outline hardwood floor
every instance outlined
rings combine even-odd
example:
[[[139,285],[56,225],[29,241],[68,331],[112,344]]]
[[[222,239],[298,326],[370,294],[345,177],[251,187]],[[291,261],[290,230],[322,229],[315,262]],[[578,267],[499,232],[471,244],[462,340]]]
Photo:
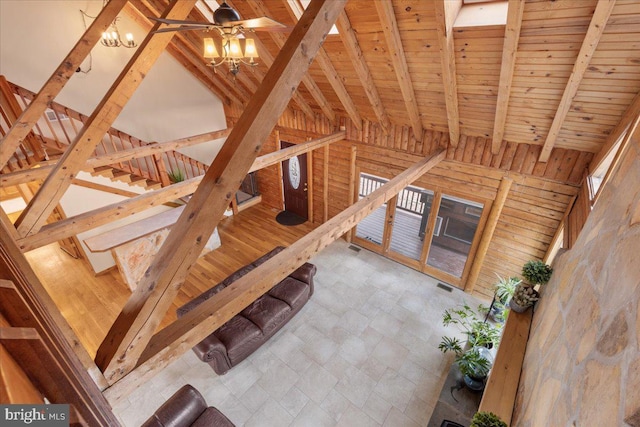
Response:
[[[92,357],[130,295],[130,290],[115,270],[96,277],[86,262],[72,258],[61,250],[56,243],[26,253],[26,257],[59,309]],[[247,209],[234,216],[223,219],[218,226],[222,245],[202,258],[195,264],[160,327],[164,327],[175,319],[175,309],[217,283],[236,270],[279,245],[289,245],[315,228],[309,222],[296,226],[282,226],[275,221],[276,211],[260,204]]]

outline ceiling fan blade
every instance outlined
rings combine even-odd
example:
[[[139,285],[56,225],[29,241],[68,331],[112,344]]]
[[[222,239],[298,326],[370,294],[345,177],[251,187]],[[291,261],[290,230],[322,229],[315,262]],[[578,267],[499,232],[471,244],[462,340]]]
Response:
[[[191,21],[182,20],[168,19],[162,18],[148,17],[148,19],[158,22],[170,25],[189,25],[210,26],[214,26],[217,24],[207,22]]]
[[[236,21],[233,22],[233,26],[239,25],[246,29],[259,30],[269,30],[273,31],[279,29],[290,29],[286,25],[267,17],[258,18]]]
[[[178,32],[181,31],[188,31],[208,29],[208,26],[197,27],[193,26],[182,26],[184,27],[165,28],[154,31],[154,33]]]

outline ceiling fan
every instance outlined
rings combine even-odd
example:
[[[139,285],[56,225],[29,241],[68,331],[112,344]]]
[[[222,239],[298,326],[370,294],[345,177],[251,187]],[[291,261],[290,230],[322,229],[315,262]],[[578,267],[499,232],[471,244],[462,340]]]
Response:
[[[218,30],[223,41],[217,46],[213,38],[204,38],[204,57],[210,59],[210,65],[214,67],[214,71],[219,66],[225,63],[229,65],[229,71],[235,76],[239,71],[240,62],[252,66],[258,65],[253,59],[259,56],[253,39],[244,36],[244,32],[265,31],[278,32],[291,30],[291,28],[268,17],[261,17],[242,21],[239,14],[224,1],[213,14],[213,22],[204,22],[179,20],[159,18],[149,18],[155,21],[169,25],[177,25],[177,26],[164,28],[154,31],[158,33],[180,31],[203,30],[207,31]],[[244,49],[240,45],[243,38]]]
[[[169,25],[179,25],[176,27],[165,28],[155,31],[158,33],[176,31],[203,30],[210,30],[215,29],[219,31],[221,35],[234,35],[242,32],[246,30],[251,32],[258,31],[289,31],[291,28],[268,17],[262,17],[251,19],[241,20],[237,11],[231,7],[224,1],[213,14],[213,22],[204,22],[179,20],[158,18],[149,18],[155,21]]]

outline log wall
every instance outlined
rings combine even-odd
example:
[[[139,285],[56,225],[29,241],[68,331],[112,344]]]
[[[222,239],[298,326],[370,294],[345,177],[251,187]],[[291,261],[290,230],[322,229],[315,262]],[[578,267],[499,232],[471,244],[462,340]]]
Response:
[[[491,140],[479,137],[462,136],[457,147],[449,146],[447,133],[425,131],[419,142],[408,127],[394,126],[386,137],[375,123],[364,121],[361,132],[343,118],[347,133],[347,140],[331,144],[329,150],[328,193],[324,195],[324,149],[313,152],[313,222],[322,223],[326,199],[329,219],[349,206],[351,148],[356,146],[356,170],[390,179],[421,158],[441,148],[447,147],[446,160],[415,182],[418,186],[453,194],[486,200],[486,208],[490,207],[502,178],[507,175],[514,180],[488,250],[473,293],[481,298],[491,299],[496,278],[495,273],[504,276],[519,275],[523,264],[528,260],[543,258],[573,196],[577,194],[584,171],[592,157],[591,153],[555,148],[548,163],[537,162],[541,147],[537,145],[504,143],[496,156],[491,153]],[[334,130],[329,123],[319,117],[313,122],[300,113],[287,112],[281,119],[276,130],[280,138],[296,143],[330,133]],[[280,173],[275,166],[264,170],[258,178],[264,202],[276,208],[282,207]],[[275,139],[264,144],[262,155],[275,148]]]

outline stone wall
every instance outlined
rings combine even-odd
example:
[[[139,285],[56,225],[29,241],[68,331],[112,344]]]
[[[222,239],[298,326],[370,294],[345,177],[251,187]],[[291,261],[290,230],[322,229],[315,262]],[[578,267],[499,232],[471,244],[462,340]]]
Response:
[[[640,131],[636,131],[634,140],[592,212],[573,249],[561,255],[556,261],[552,278],[545,290],[535,313],[521,377],[512,425],[526,427],[549,426],[640,426],[640,335]]]

